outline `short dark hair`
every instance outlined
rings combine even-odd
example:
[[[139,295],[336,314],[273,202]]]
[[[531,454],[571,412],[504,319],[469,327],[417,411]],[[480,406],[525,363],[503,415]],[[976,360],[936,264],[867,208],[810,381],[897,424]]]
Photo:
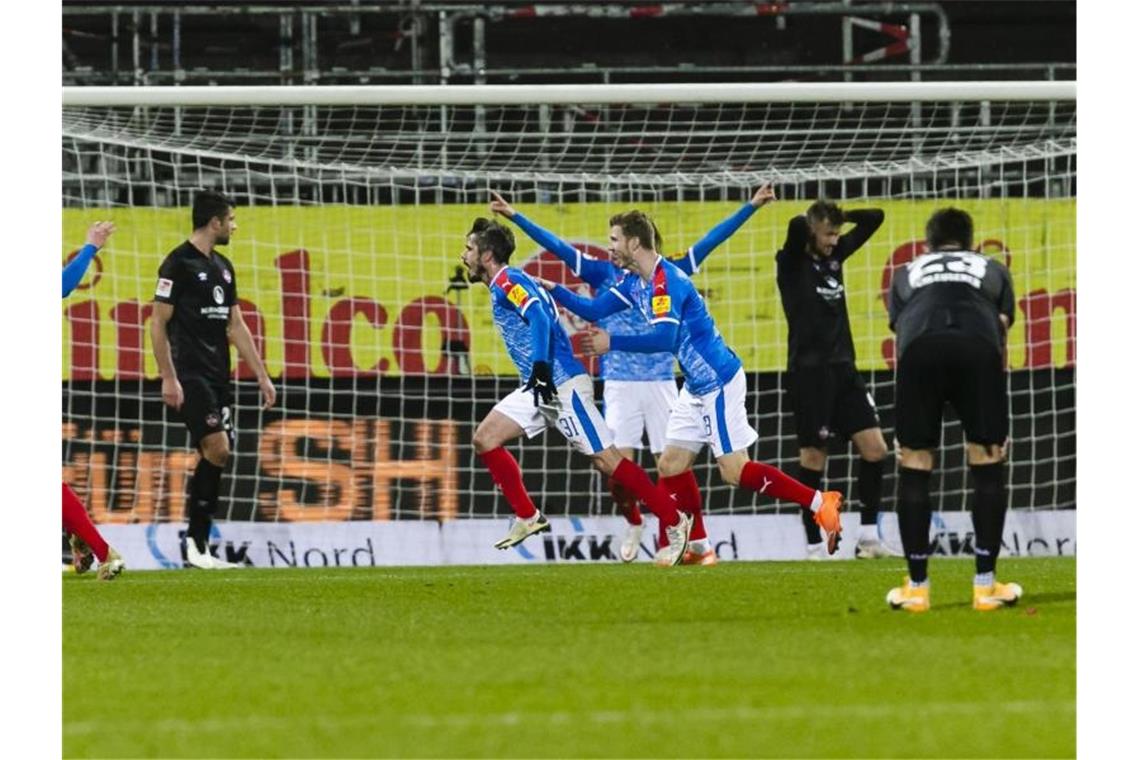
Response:
[[[492,222],[492,220],[478,216],[473,222],[471,228],[467,234],[469,235],[477,235],[486,229]]]
[[[808,209],[806,213],[807,220],[811,223],[815,223],[826,221],[834,225],[839,226],[843,225],[844,217],[842,209],[835,203],[831,201],[821,199],[815,201]]]
[[[480,252],[490,250],[496,263],[507,264],[515,249],[515,241],[513,233],[509,228],[497,222],[482,218],[477,218],[473,224],[470,234],[475,235],[475,241],[476,249]]]
[[[657,241],[661,238],[652,220],[644,212],[633,210],[628,212],[616,214],[610,218],[610,225],[620,227],[623,234],[628,238],[637,238],[642,246],[648,249],[656,250]]]
[[[213,218],[224,218],[235,204],[228,197],[213,191],[201,191],[194,196],[192,210],[192,223],[195,230],[199,229],[208,225]]]
[[[971,249],[973,244],[973,222],[968,212],[951,207],[935,211],[928,220],[925,231],[927,245],[930,250],[936,249],[954,244],[965,250]]]

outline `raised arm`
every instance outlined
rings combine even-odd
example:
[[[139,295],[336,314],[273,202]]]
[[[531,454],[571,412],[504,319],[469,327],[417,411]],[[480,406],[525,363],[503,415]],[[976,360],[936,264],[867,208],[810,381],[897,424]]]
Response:
[[[105,245],[106,241],[115,229],[114,222],[95,222],[88,230],[85,243],[75,258],[63,268],[62,279],[62,294],[65,299],[78,285],[82,279],[96,252]]]
[[[676,266],[691,275],[699,271],[700,264],[711,254],[714,249],[730,237],[760,208],[776,199],[770,184],[765,184],[756,191],[750,200],[733,214],[715,226],[700,240],[691,247],[684,258],[672,261]]]
[[[797,215],[790,220],[788,224],[785,242],[776,255],[778,274],[783,274],[795,257],[803,256],[809,239],[809,230],[807,220],[804,215]]]
[[[842,260],[850,256],[862,246],[878,229],[884,221],[884,212],[878,209],[862,209],[844,212],[844,221],[855,225],[854,229],[840,237],[833,255]]]
[[[521,229],[536,243],[557,256],[574,274],[595,288],[599,288],[613,275],[613,264],[588,256],[515,210],[499,193],[491,192],[493,200],[490,206],[492,212],[500,214],[513,222]]]

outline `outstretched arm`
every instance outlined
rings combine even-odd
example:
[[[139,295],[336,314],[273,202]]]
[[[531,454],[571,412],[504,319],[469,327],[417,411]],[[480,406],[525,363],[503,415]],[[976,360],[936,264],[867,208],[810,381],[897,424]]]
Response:
[[[588,256],[515,210],[500,194],[492,191],[493,200],[490,206],[491,211],[504,216],[512,221],[536,243],[557,256],[574,274],[595,288],[600,288],[613,274],[613,264]]]
[[[672,262],[688,274],[697,273],[701,263],[711,254],[714,249],[730,237],[760,208],[776,199],[770,184],[765,184],[756,191],[750,200],[732,215],[715,226],[704,237],[691,247],[685,257]]]
[[[105,245],[106,241],[115,229],[114,222],[95,222],[88,230],[85,244],[81,249],[76,257],[64,267],[62,277],[63,297],[67,297],[78,285],[82,279],[96,252]]]
[[[590,322],[596,322],[615,313],[631,307],[632,303],[612,287],[593,299],[580,296],[560,285],[554,285],[550,292],[554,300],[574,313]]]
[[[646,353],[673,352],[679,328],[678,322],[670,320],[656,322],[650,332],[637,335],[611,335],[605,330],[594,328],[588,331],[582,343],[583,352],[587,355],[602,355],[611,350],[638,353]]]

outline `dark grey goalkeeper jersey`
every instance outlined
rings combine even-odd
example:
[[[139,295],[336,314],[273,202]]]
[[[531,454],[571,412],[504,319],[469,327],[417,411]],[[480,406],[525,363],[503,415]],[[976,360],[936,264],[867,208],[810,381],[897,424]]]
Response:
[[[897,357],[901,358],[906,349],[917,337],[927,334],[957,332],[986,342],[1000,353],[1004,346],[1004,333],[998,314],[1005,314],[1012,326],[1014,318],[1014,291],[1009,270],[1001,263],[971,251],[938,251],[924,254],[894,273],[890,290],[889,311],[890,326],[897,334]]]

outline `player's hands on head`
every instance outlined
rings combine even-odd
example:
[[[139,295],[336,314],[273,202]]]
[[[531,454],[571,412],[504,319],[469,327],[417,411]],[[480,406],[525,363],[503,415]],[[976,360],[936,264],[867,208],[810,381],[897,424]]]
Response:
[[[769,203],[776,200],[776,196],[771,183],[766,183],[756,190],[750,201],[751,205],[757,208],[760,208]]]
[[[268,409],[274,406],[277,393],[274,385],[268,376],[259,379],[259,385],[263,399],[263,409]]]
[[[533,392],[536,407],[541,404],[550,405],[553,399],[554,390],[551,366],[547,361],[537,361],[533,364],[531,376],[524,387],[525,391]]]
[[[588,356],[599,356],[608,352],[610,348],[610,336],[608,332],[595,326],[590,326],[587,330],[582,340],[581,345],[584,354]]]
[[[176,410],[180,410],[184,400],[183,388],[176,376],[162,379],[162,396],[164,403]]]
[[[97,221],[90,226],[87,232],[86,243],[93,245],[98,249],[102,248],[110,236],[115,230],[115,226],[113,222],[107,221]]]
[[[498,193],[492,190],[490,193],[492,197],[492,201],[490,205],[490,209],[493,214],[500,214],[509,218],[514,217],[515,211],[511,205]]]

